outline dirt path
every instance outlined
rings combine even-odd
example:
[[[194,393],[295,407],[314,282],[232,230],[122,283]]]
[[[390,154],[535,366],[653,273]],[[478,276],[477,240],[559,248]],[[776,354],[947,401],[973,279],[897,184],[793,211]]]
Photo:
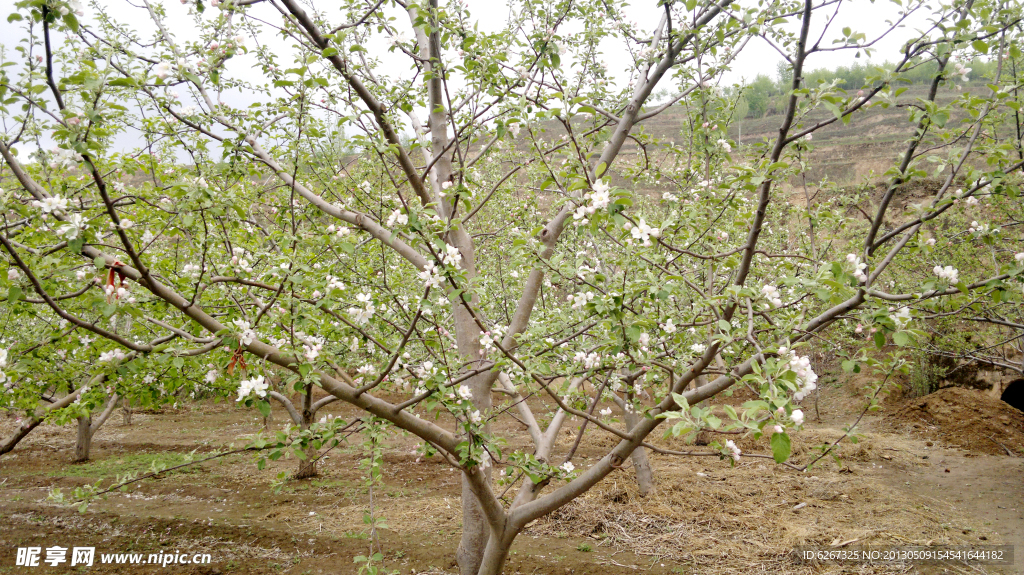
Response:
[[[975,455],[956,450],[931,447],[928,461],[910,474],[893,466],[879,465],[875,474],[887,484],[903,491],[909,495],[933,501],[932,509],[939,513],[947,509],[957,514],[966,513],[978,519],[983,525],[999,535],[1003,543],[1014,545],[1016,553],[1013,573],[1024,574],[1024,458],[1014,458],[989,455]],[[986,543],[985,535],[980,535],[978,543]]]
[[[789,553],[796,543],[826,545],[854,539],[872,544],[1007,543],[1017,545],[1016,567],[952,568],[949,573],[1024,573],[1024,458],[975,454],[946,447],[911,432],[892,433],[880,417],[869,421],[862,442],[844,447],[843,458],[802,474],[747,457],[736,468],[714,458],[653,458],[659,489],[653,497],[638,498],[631,471],[618,472],[582,498],[533,525],[518,538],[506,574],[592,575],[702,573],[718,575],[755,572],[816,574],[908,572],[900,566],[811,566],[796,564]],[[43,427],[0,464],[0,573],[71,572],[47,567],[29,571],[13,566],[16,547],[95,545],[98,552],[210,553],[215,560],[210,566],[96,566],[80,573],[287,574],[358,573],[352,557],[368,553],[371,541],[364,520],[370,497],[358,466],[363,454],[359,439],[332,451],[323,464],[323,476],[306,482],[286,481],[275,491],[278,474],[293,471],[295,460],[274,461],[260,472],[249,455],[234,455],[145,482],[93,504],[84,515],[46,499],[54,487],[69,495],[75,487],[161,464],[181,463],[190,451],[211,452],[258,430],[260,421],[250,413],[225,406],[204,405],[192,410],[137,415],[133,427],[108,424],[96,439],[92,463],[68,465],[75,430]],[[411,438],[396,438],[385,457],[385,482],[374,491],[375,511],[388,522],[378,533],[387,567],[403,573],[453,573],[452,557],[459,535],[459,483],[457,473],[436,461],[416,461]],[[840,433],[836,421],[811,424],[794,442],[794,456],[805,457]],[[585,441],[575,462],[583,469],[607,448],[606,440]],[[764,446],[748,438],[739,442],[745,453],[764,452]],[[334,414],[349,418],[354,414],[337,405]],[[681,448],[671,440],[658,440],[668,447]],[[563,449],[574,439],[565,432]],[[941,573],[921,567],[910,572]]]

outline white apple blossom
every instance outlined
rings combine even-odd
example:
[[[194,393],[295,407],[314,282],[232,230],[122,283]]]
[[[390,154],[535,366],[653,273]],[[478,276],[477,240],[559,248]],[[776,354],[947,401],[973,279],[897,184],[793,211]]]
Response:
[[[952,284],[958,283],[958,270],[950,266],[936,266],[932,269],[936,276]]]
[[[446,244],[445,252],[443,253],[442,264],[451,266],[458,268],[462,258],[462,254],[458,248],[449,244]]]
[[[731,452],[731,457],[735,462],[739,462],[742,451],[737,447],[733,440],[726,440],[726,446]]]
[[[801,409],[795,409],[790,416],[792,421],[797,425],[802,425],[804,421],[804,415]]]
[[[67,210],[68,204],[68,199],[67,199],[57,195],[42,199],[41,201],[32,201],[31,205],[40,209],[45,214],[59,214]]]
[[[154,70],[154,74],[160,79],[166,79],[169,75],[171,67],[170,63],[166,61],[161,61],[155,66]]]
[[[444,278],[440,273],[439,269],[434,262],[427,262],[423,271],[418,274],[418,278],[424,281],[425,287],[436,288],[440,286],[444,280]]]
[[[810,358],[806,356],[797,356],[795,352],[786,347],[781,347],[778,352],[780,361],[780,366],[793,371],[796,375],[796,384],[798,388],[797,392],[793,395],[795,401],[800,401],[816,388],[817,375],[813,370],[810,363]]]
[[[651,246],[650,237],[659,238],[661,233],[659,228],[654,228],[648,225],[642,217],[638,224],[630,230],[630,232],[633,238],[642,242],[644,246]]]
[[[773,285],[766,285],[761,288],[762,293],[768,301],[765,305],[766,310],[774,307],[778,307],[782,306],[782,303],[779,290]]]
[[[899,308],[893,315],[893,319],[898,329],[904,329],[909,323],[911,319],[911,310],[905,306]]]
[[[232,322],[237,328],[239,335],[239,340],[242,345],[247,346],[251,344],[257,337],[256,332],[251,327],[249,322],[241,319],[237,319]]]
[[[242,401],[253,394],[261,398],[266,397],[269,387],[269,383],[265,382],[264,376],[260,375],[253,378],[241,381],[239,385],[237,402]]]
[[[121,349],[114,349],[101,354],[98,361],[103,362],[108,362],[116,360],[121,360],[125,359],[126,355]]]
[[[575,466],[570,462],[566,460],[559,468],[563,472],[567,474],[571,473],[575,470]]]
[[[392,212],[388,218],[386,223],[387,227],[393,227],[396,222],[400,225],[404,226],[408,224],[409,219],[407,214],[403,214],[400,209],[397,209]]]
[[[853,275],[862,283],[867,281],[868,277],[866,273],[867,264],[860,259],[856,254],[851,253],[846,256],[847,262],[853,266]]]

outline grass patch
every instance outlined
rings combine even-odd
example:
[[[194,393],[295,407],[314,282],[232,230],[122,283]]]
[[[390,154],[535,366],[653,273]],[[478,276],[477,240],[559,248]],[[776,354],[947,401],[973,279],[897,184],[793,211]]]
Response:
[[[135,474],[141,475],[159,468],[167,468],[186,463],[192,459],[189,455],[175,452],[165,452],[163,453],[139,453],[89,462],[81,464],[69,465],[48,474],[52,477],[111,477],[116,475]],[[196,465],[175,470],[167,473],[176,474],[197,473],[201,471],[200,466]]]

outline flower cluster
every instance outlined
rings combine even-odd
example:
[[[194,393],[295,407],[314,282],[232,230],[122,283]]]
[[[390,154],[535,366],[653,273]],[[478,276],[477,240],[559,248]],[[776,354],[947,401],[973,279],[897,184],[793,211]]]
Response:
[[[348,235],[352,232],[348,227],[344,226],[336,226],[332,224],[327,227],[327,232],[334,234],[338,237],[343,237]]]
[[[346,286],[338,277],[331,275],[326,275],[327,284],[326,288],[329,290],[345,290]]]
[[[858,255],[850,253],[846,256],[847,262],[853,266],[853,275],[862,283],[867,281],[868,277],[866,273],[867,264],[861,261]]]
[[[660,228],[654,228],[648,225],[642,217],[636,226],[631,226],[627,221],[627,229],[629,229],[633,239],[639,241],[645,246],[651,246],[652,244],[650,240],[651,237],[658,238],[661,234]]]
[[[313,336],[307,336],[303,339],[307,340],[303,344],[304,355],[308,362],[313,362],[317,358],[322,350],[325,341],[323,337]]]
[[[595,294],[590,291],[586,292],[580,292],[575,295],[571,294],[567,296],[567,301],[572,302],[572,309],[578,309],[584,306],[594,298]]]
[[[1000,233],[1000,228],[991,228],[989,224],[981,224],[976,221],[972,221],[969,228],[969,232],[978,236],[984,236],[990,234],[996,234]]]
[[[972,69],[963,65],[963,64],[958,61],[953,62],[955,69],[954,74],[960,77],[959,79],[963,82],[968,82],[968,76]]]
[[[446,245],[445,251],[442,255],[441,264],[448,266],[452,266],[458,269],[463,256],[457,247],[447,244]]]
[[[125,359],[126,355],[121,349],[115,349],[103,353],[100,355],[99,360],[101,362],[108,362],[116,360],[119,361]]]
[[[674,319],[670,318],[664,324],[660,324],[661,329],[665,332],[669,334],[673,334],[677,331],[677,327],[674,323]]]
[[[945,280],[949,283],[953,284],[958,283],[958,270],[950,266],[938,266],[938,265],[933,268],[933,272],[941,279]]]
[[[269,387],[269,383],[265,382],[263,375],[241,381],[239,385],[237,402],[242,401],[252,394],[262,398],[266,397]]]
[[[804,415],[801,409],[794,409],[790,417],[794,424],[798,425],[802,425],[804,421]]]
[[[782,303],[779,290],[773,285],[766,285],[761,288],[762,293],[768,301],[765,305],[765,309],[770,309],[773,307],[780,307]]]
[[[7,375],[3,372],[2,368],[7,367],[8,350],[0,348],[0,383],[3,383],[7,381]]]
[[[425,287],[436,288],[440,286],[444,279],[440,272],[439,268],[435,262],[427,262],[422,272],[418,273],[419,278],[424,281]]]
[[[72,214],[66,219],[66,223],[58,231],[59,235],[66,236],[69,240],[79,237],[80,233],[89,227],[85,219],[81,214]]]
[[[357,300],[363,307],[350,307],[348,310],[349,315],[351,315],[356,323],[360,325],[364,325],[368,323],[376,311],[375,306],[370,295],[366,293],[361,293],[357,295]]]
[[[51,150],[52,156],[49,165],[51,169],[65,168],[75,162],[79,162],[83,160],[83,157],[78,153],[74,151],[55,147]]]
[[[601,356],[595,352],[587,353],[580,351],[575,354],[574,361],[583,363],[585,369],[595,369],[601,365]]]
[[[731,457],[735,462],[739,462],[740,458],[742,452],[736,445],[733,440],[726,440],[726,447],[731,453]]]
[[[796,375],[796,383],[799,389],[793,396],[795,401],[800,401],[816,388],[817,374],[812,370],[809,357],[805,356],[797,356],[795,352],[786,347],[779,348],[779,356],[782,361],[781,365],[793,371]]]
[[[589,203],[578,207],[573,214],[573,218],[583,225],[587,222],[586,217],[595,213],[599,210],[604,209],[610,204],[610,185],[603,180],[593,182],[592,191],[583,196]]]
[[[128,303],[135,303],[136,299],[124,285],[115,288],[113,284],[109,284],[104,287],[104,290],[108,301],[115,300]]]
[[[408,214],[402,213],[401,209],[395,209],[389,216],[386,222],[386,227],[393,227],[397,223],[400,225],[404,226],[408,224],[409,219]]]
[[[68,204],[68,199],[56,195],[44,199],[40,201],[32,201],[31,205],[41,210],[45,216],[51,214],[58,215],[67,210]]]
[[[909,323],[911,319],[911,312],[908,307],[904,306],[895,311],[892,317],[897,329],[904,329]],[[891,307],[889,311],[893,311]]]
[[[249,322],[241,319],[233,320],[233,323],[237,328],[239,335],[239,340],[242,345],[247,346],[251,344],[258,337],[255,331],[251,327]]]

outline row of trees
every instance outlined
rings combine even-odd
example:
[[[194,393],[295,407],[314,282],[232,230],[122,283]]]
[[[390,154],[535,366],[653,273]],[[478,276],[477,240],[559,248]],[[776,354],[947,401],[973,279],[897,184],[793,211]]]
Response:
[[[922,59],[913,65],[900,67],[895,63],[887,61],[881,64],[855,63],[849,66],[839,66],[835,68],[817,68],[805,73],[804,84],[808,86],[828,85],[852,93],[869,90],[882,82],[904,87],[914,85],[927,87],[938,72],[938,63],[931,59]],[[737,106],[739,118],[762,118],[768,115],[779,115],[785,111],[786,96],[790,90],[791,80],[791,67],[785,62],[780,62],[775,78],[765,74],[759,74],[752,80],[732,90],[739,94]],[[977,85],[987,83],[999,73],[999,60],[975,58],[960,65],[968,72],[957,75],[958,82],[951,82],[949,88],[961,88],[969,83]],[[1012,71],[1007,70],[1011,75],[1015,75]]]
[[[914,325],[919,319],[965,313],[983,298],[1020,310],[1024,264],[1019,235],[1021,162],[1014,142],[994,137],[991,129],[1019,108],[1005,64],[1020,61],[1020,5],[1014,2],[904,3],[905,10],[933,10],[932,25],[909,39],[888,76],[854,94],[833,83],[808,83],[805,70],[817,55],[862,48],[872,37],[835,47],[820,43],[836,1],[780,0],[759,4],[671,2],[652,8],[643,27],[629,21],[638,8],[620,2],[513,1],[505,27],[480,26],[463,2],[349,0],[322,13],[294,0],[234,0],[163,5],[146,0],[131,9],[148,24],[128,26],[104,6],[54,0],[18,0],[9,20],[22,22],[26,37],[0,63],[2,202],[4,384],[0,402],[23,417],[12,446],[41,420],[78,421],[91,433],[121,396],[136,404],[217,395],[265,412],[278,401],[297,425],[279,443],[306,457],[353,422],[318,421],[315,412],[334,399],[358,408],[363,426],[378,438],[389,429],[411,433],[462,474],[463,535],[455,555],[463,575],[500,574],[513,541],[528,523],[566,505],[633,458],[643,471],[645,448],[676,455],[763,456],[803,470],[814,461],[789,462],[790,438],[805,423],[801,403],[817,386],[809,349],[847,349],[847,369],[878,369],[875,401],[890,373],[908,368],[898,351],[886,359],[860,348],[911,345],[926,334]],[[908,113],[915,132],[887,175],[885,193],[858,211],[819,201],[800,211],[788,202],[780,183],[798,181],[813,133],[837,122],[856,122],[867,106],[892,106],[901,87],[895,78],[926,63],[933,67],[927,93]],[[756,42],[769,42],[787,56],[791,73],[777,136],[734,158],[724,129],[738,102],[713,88],[736,55]],[[665,422],[671,434],[748,434],[765,439],[766,453],[744,454],[730,441],[714,440],[706,450],[674,454],[647,442]],[[578,435],[604,434],[616,440],[597,464],[579,469],[554,440],[573,417]],[[970,61],[985,52],[998,62],[991,88],[939,103],[937,90],[964,78],[956,63]],[[693,127],[684,143],[653,142],[635,126],[679,105]],[[941,179],[930,197],[906,213],[895,209],[899,189],[928,175]],[[629,86],[616,90],[600,57],[610,42],[631,58]],[[529,450],[511,450],[493,423],[512,417],[532,439]],[[740,407],[709,404],[738,385],[758,394]],[[632,190],[655,183],[669,189],[655,201]],[[112,145],[124,133],[145,143],[128,151]],[[661,85],[675,94],[659,106],[649,102]],[[245,92],[253,103],[235,106],[227,94]],[[45,150],[34,163],[22,151],[34,144]],[[968,217],[983,220],[968,233],[961,222]],[[317,387],[331,397],[314,402]]]

